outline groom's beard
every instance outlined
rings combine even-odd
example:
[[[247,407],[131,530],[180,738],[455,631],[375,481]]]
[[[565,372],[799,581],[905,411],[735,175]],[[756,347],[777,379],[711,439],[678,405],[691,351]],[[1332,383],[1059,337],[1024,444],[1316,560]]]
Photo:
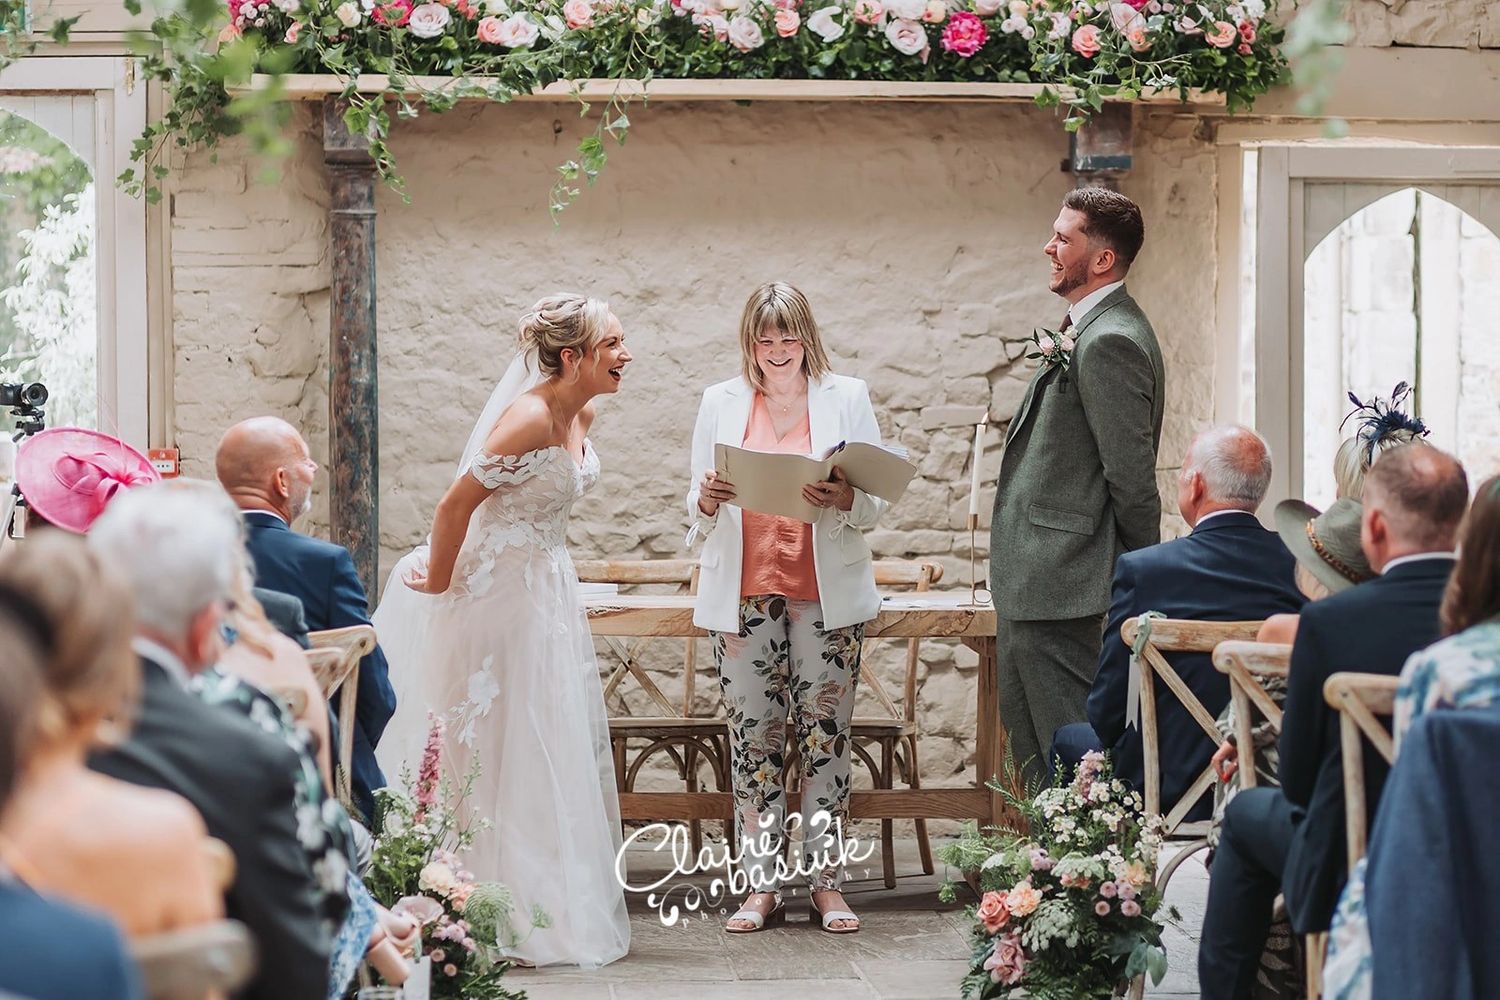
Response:
[[[1051,290],[1056,294],[1064,297],[1073,291],[1083,286],[1087,281],[1087,265],[1082,263],[1075,266],[1066,267],[1057,275],[1056,284],[1052,285]]]

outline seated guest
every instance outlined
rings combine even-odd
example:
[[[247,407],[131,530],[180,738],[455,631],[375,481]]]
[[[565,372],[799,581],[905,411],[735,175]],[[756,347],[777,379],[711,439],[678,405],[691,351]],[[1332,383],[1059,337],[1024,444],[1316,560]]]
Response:
[[[1110,749],[1116,775],[1140,789],[1144,781],[1143,745],[1138,719],[1127,719],[1131,652],[1120,636],[1122,623],[1149,610],[1174,618],[1207,621],[1259,620],[1273,613],[1300,609],[1304,599],[1294,583],[1293,557],[1276,534],[1262,527],[1255,515],[1269,484],[1273,467],[1266,443],[1255,432],[1235,425],[1207,429],[1190,444],[1178,483],[1178,509],[1193,531],[1185,537],[1122,554],[1116,564],[1112,597],[1096,676],[1087,703],[1089,721],[1059,728],[1051,752],[1069,766],[1090,749]],[[1158,699],[1162,802],[1165,809],[1177,802],[1208,763],[1216,747],[1180,700],[1158,683]],[[1167,653],[1165,657],[1208,710],[1218,714],[1229,702],[1228,679],[1213,667],[1209,653]],[[1206,796],[1188,815],[1189,819],[1206,818],[1210,804]]]
[[[290,639],[301,649],[309,649],[308,629],[301,601],[292,595],[260,587],[251,587],[250,594],[260,606],[264,618],[279,632]]]
[[[27,527],[55,527],[78,535],[87,532],[91,523],[121,491],[160,480],[148,457],[119,439],[97,431],[72,427],[58,427],[39,432],[22,442],[15,458],[15,485],[29,508]]]
[[[1460,532],[1457,561],[1439,612],[1444,639],[1410,656],[1402,670],[1400,687],[1393,704],[1392,734],[1397,754],[1402,754],[1405,737],[1418,718],[1439,709],[1488,708],[1500,700],[1500,477],[1491,477],[1480,486]],[[1329,996],[1369,996],[1370,944],[1364,911],[1366,870],[1362,861],[1346,886],[1330,940]],[[1389,803],[1382,807],[1374,829],[1391,828],[1395,836],[1410,837],[1412,828],[1391,815]],[[1443,832],[1443,839],[1455,844],[1468,838],[1469,831],[1461,827]],[[1491,747],[1485,747],[1472,761],[1486,757]],[[1391,781],[1402,768],[1400,756]],[[1371,857],[1377,852],[1372,832]],[[1432,996],[1457,995],[1447,992],[1432,992]],[[1421,785],[1407,775],[1414,788]],[[1471,773],[1466,764],[1461,773]]]
[[[222,653],[221,625],[238,567],[239,532],[190,492],[164,485],[135,490],[114,501],[90,530],[90,545],[127,578],[136,602],[136,650],[142,660],[144,679],[130,739],[91,758],[90,765],[100,772],[135,783],[177,791],[196,806],[212,835],[226,842],[236,858],[235,878],[227,894],[228,916],[246,923],[264,959],[244,996],[258,1000],[325,1000],[329,978],[330,933],[319,909],[319,880],[302,845],[292,775],[302,764],[292,750],[245,717],[205,703],[189,690],[193,678],[214,664]]]
[[[309,629],[317,631],[369,623],[369,603],[347,548],[292,531],[290,526],[310,509],[313,480],[317,467],[303,438],[291,425],[273,416],[249,419],[229,428],[220,443],[215,458],[218,479],[242,511],[249,530],[248,542],[258,585],[300,598]],[[373,751],[396,706],[384,654],[378,647],[360,663],[351,783],[355,804],[368,823],[374,815],[373,790],[386,784]]]
[[[85,998],[140,1000],[142,994],[137,973],[119,929],[106,918],[45,897],[0,864],[0,996],[48,1000],[79,1000]],[[20,776],[22,758],[29,752],[40,705],[44,649],[55,641],[30,597],[0,588],[0,648],[5,650],[5,669],[0,670],[0,822],[6,821],[12,793]]]
[[[12,595],[11,604],[23,603],[39,631],[46,636],[41,665],[43,687],[37,719],[37,734],[0,831],[0,861],[34,890],[105,912],[131,937],[154,934],[216,919],[222,915],[222,902],[204,853],[205,825],[190,804],[171,792],[143,788],[90,771],[84,764],[87,751],[100,744],[106,720],[122,718],[140,683],[140,667],[130,647],[133,628],[131,594],[122,579],[79,538],[53,530],[34,536],[0,561],[0,594]]]
[[[1346,874],[1344,796],[1337,715],[1323,700],[1323,684],[1331,674],[1345,670],[1396,675],[1409,655],[1438,638],[1438,608],[1453,565],[1455,535],[1467,501],[1467,478],[1456,459],[1432,447],[1415,443],[1391,450],[1377,459],[1366,479],[1361,528],[1364,554],[1380,577],[1304,607],[1291,659],[1280,746],[1280,789],[1254,788],[1240,792],[1228,808],[1212,873],[1199,954],[1200,990],[1208,998],[1248,997],[1278,891],[1283,892],[1294,931],[1302,934],[1326,929]],[[1364,763],[1369,807],[1376,806],[1387,769],[1379,755],[1367,750]]]

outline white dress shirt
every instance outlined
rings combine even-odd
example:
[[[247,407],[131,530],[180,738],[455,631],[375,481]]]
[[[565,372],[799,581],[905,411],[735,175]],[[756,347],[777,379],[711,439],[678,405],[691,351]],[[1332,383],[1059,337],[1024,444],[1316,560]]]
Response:
[[[1457,559],[1457,552],[1434,551],[1432,552],[1416,553],[1398,557],[1387,562],[1380,572],[1384,575],[1394,568],[1402,564],[1421,560],[1444,559],[1452,561]]]
[[[1124,281],[1120,280],[1102,286],[1070,306],[1067,314],[1071,321],[1070,326],[1076,327],[1087,315],[1094,308],[1106,297],[1112,292],[1124,285]]]

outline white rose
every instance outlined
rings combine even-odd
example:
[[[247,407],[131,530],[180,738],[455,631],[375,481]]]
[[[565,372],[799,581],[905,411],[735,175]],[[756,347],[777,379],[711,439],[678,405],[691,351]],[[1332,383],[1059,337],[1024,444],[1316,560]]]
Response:
[[[918,21],[905,18],[897,18],[886,25],[885,34],[891,46],[904,55],[917,55],[928,49],[929,43],[925,27]]]
[[[891,0],[886,8],[892,18],[916,21],[920,20],[926,9],[926,0]]]
[[[1026,19],[1030,12],[1030,4],[1024,0],[1010,0],[1007,6],[1011,17],[1021,20]]]
[[[562,17],[552,14],[544,17],[539,32],[550,41],[555,41],[567,32],[567,26]]]
[[[997,14],[1003,6],[1002,0],[975,0],[974,7],[975,12],[982,17],[988,17]]]
[[[499,25],[499,44],[508,48],[519,48],[531,46],[539,38],[540,30],[538,24],[522,11],[508,17]]]
[[[760,48],[764,43],[764,37],[761,27],[753,20],[744,16],[738,16],[729,21],[728,30],[728,39],[732,45],[744,53]]]
[[[301,7],[299,0],[275,0],[275,6],[283,12],[289,14],[295,14]]]
[[[350,0],[346,0],[335,11],[337,17],[344,26],[351,28],[356,26],[361,19],[361,13],[358,7]]]
[[[743,0],[722,0],[717,5],[721,11],[728,13],[732,13],[741,9],[743,5]]]
[[[808,30],[818,35],[826,42],[830,43],[841,37],[845,32],[845,27],[836,20],[835,16],[841,13],[841,7],[833,4],[813,12],[808,18],[806,24]]]
[[[484,8],[487,14],[499,17],[504,17],[509,15],[511,11],[508,3],[504,0],[485,0],[484,4]]]
[[[452,19],[448,8],[440,3],[430,2],[419,5],[413,9],[406,27],[412,35],[418,38],[429,39],[441,36]]]

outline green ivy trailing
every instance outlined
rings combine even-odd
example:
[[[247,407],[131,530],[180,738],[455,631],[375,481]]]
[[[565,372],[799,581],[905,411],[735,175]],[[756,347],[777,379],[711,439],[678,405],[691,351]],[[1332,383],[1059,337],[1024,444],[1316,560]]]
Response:
[[[503,103],[556,81],[619,80],[572,159],[562,165],[549,203],[554,214],[563,210],[606,165],[608,140],[623,142],[630,124],[625,110],[636,83],[657,79],[797,79],[1038,83],[1043,105],[1067,104],[1067,128],[1076,128],[1108,99],[1134,100],[1149,88],[1187,96],[1191,89],[1222,93],[1231,111],[1242,109],[1288,75],[1280,45],[1285,31],[1267,7],[1273,0],[682,0],[226,0],[175,0],[180,5],[158,11],[139,40],[142,71],[166,90],[166,111],[134,145],[132,167],[119,178],[129,191],[159,199],[167,150],[213,145],[226,135],[243,134],[253,152],[272,160],[288,148],[283,133],[287,115],[280,78],[289,73],[331,74],[339,80],[350,132],[365,136],[381,177],[400,190],[401,178],[387,143],[393,118],[449,109],[460,98],[481,97]],[[272,81],[268,87],[250,88],[252,73]],[[124,0],[128,10],[140,14],[142,0]],[[14,10],[14,0],[0,0],[0,10]],[[583,115],[596,111],[580,100]]]

